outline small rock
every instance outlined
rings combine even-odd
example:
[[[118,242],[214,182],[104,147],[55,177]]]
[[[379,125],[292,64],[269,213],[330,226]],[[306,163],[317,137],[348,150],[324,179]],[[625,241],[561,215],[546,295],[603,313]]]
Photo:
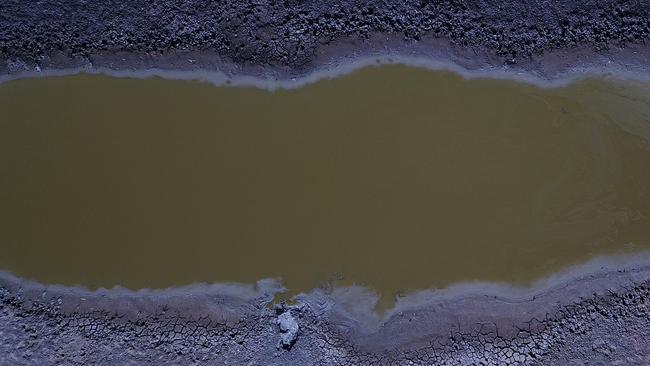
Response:
[[[291,314],[290,311],[286,311],[279,316],[277,320],[277,324],[278,324],[282,333],[281,338],[280,344],[282,348],[289,349],[293,346],[297,338],[299,328],[298,324]]]

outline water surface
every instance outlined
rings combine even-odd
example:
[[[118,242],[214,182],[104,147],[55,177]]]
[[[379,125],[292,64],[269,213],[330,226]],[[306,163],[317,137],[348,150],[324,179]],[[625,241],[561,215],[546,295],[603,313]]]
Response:
[[[200,281],[254,281],[267,277],[282,277],[292,291],[302,291],[333,281],[367,285],[390,297],[400,292],[470,280],[506,281],[525,284],[543,275],[596,256],[650,248],[650,86],[642,84],[621,84],[590,80],[560,89],[544,89],[498,80],[465,80],[453,74],[386,65],[294,90],[269,92],[256,89],[221,87],[185,81],[121,79],[86,75],[18,80],[0,86],[0,267],[44,282],[110,287],[117,284],[132,288],[173,286]]]

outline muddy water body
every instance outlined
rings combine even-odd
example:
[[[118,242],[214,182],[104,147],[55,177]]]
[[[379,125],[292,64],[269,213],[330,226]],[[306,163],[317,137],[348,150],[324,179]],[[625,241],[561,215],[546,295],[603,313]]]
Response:
[[[650,248],[650,86],[589,80],[559,89],[543,89],[507,81],[465,80],[454,74],[396,66],[368,69],[298,89],[271,92],[248,88],[221,87],[185,81],[123,79],[86,75],[18,80],[0,86],[0,268],[45,282],[109,287],[119,284],[130,288],[163,287],[202,281],[252,282],[265,277],[282,277],[291,291],[303,291],[331,281],[368,285],[389,298],[399,292],[471,280],[506,281],[524,284],[551,272],[596,256]]]

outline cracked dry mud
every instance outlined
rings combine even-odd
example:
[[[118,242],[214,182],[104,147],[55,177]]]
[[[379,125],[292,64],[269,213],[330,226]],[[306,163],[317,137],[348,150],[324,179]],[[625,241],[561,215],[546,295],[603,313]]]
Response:
[[[268,306],[271,296],[266,290],[240,297],[225,294],[216,289],[164,290],[142,293],[119,290],[100,290],[96,292],[57,286],[45,286],[6,276],[0,291],[0,351],[3,365],[128,365],[190,365],[211,364],[254,365],[474,365],[649,364],[650,357],[650,266],[644,266],[603,270],[566,279],[517,299],[482,292],[470,293],[463,292],[447,297],[433,297],[429,305],[397,310],[373,332],[362,332],[357,320],[336,305],[327,293],[317,292],[304,296],[297,304]],[[288,317],[295,319],[299,329],[294,343],[283,346],[279,343],[285,334],[277,322]]]

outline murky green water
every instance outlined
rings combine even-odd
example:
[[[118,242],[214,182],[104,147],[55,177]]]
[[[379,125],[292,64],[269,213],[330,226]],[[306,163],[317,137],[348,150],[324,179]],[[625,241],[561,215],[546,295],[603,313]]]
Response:
[[[371,286],[389,297],[400,291],[438,286],[465,280],[493,280],[525,283],[545,274],[598,255],[650,248],[650,86],[609,84],[592,80],[561,89],[545,90],[504,81],[462,79],[452,74],[392,66],[373,68],[292,91],[266,92],[260,90],[216,87],[192,82],[124,79],[95,76],[56,77],[9,82],[0,86],[0,267],[20,275],[52,283],[80,283],[92,286],[162,287],[201,281],[252,281],[281,275],[291,290],[305,290],[334,279]]]

